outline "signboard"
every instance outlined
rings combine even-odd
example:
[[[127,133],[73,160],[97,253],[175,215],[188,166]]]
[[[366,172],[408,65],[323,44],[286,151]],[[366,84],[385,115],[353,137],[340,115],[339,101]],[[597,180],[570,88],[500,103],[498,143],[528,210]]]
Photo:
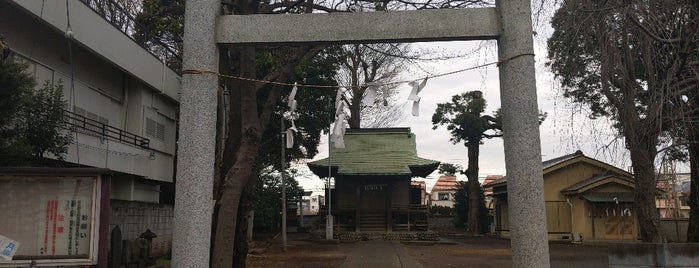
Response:
[[[45,176],[33,175],[21,176],[0,176],[0,196],[2,200],[0,204],[0,235],[11,238],[16,242],[13,253],[12,263],[17,264],[34,260],[38,263],[67,264],[77,265],[90,264],[95,264],[97,248],[96,240],[98,228],[98,203],[94,200],[99,200],[99,176]],[[0,266],[6,263],[0,258]],[[0,243],[0,253],[4,249]]]
[[[41,201],[42,205],[39,215],[39,231],[37,244],[40,245],[38,254],[42,256],[67,256],[82,255],[86,256],[89,252],[90,232],[91,200],[81,197],[68,197],[42,196]]]
[[[0,260],[6,260],[4,261],[12,260],[12,258],[16,252],[18,247],[20,246],[20,243],[4,236],[0,235]]]

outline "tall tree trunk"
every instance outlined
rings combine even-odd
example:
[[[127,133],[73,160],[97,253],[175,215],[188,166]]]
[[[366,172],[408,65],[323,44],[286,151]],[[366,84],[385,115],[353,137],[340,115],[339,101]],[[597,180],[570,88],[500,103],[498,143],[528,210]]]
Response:
[[[245,268],[247,263],[246,263],[249,246],[247,236],[247,228],[249,219],[248,215],[251,209],[251,198],[250,194],[252,190],[251,186],[255,184],[253,181],[250,181],[243,192],[240,201],[240,206],[238,210],[236,230],[236,238],[234,242],[234,247],[235,253],[233,263],[235,268]]]
[[[691,173],[689,202],[690,210],[689,221],[687,233],[687,242],[699,242],[699,130],[691,127],[698,127],[696,126],[689,126],[690,130],[688,139],[690,143],[689,145],[690,169]]]
[[[479,198],[479,184],[478,177],[479,165],[478,161],[479,157],[479,145],[478,138],[470,138],[467,144],[468,156],[468,166],[466,171],[466,175],[468,179],[469,187],[469,204],[467,224],[467,233],[470,235],[474,235],[479,234],[481,229],[479,225],[480,221],[479,216],[480,206],[481,206]]]
[[[258,106],[258,92],[262,85],[250,81],[233,80],[229,89],[231,97],[227,144],[223,154],[222,169],[223,179],[217,182],[220,189],[216,189],[218,200],[215,212],[213,240],[212,267],[234,267],[234,260],[244,263],[246,254],[237,255],[236,245],[236,228],[242,193],[246,186],[256,179],[254,169],[261,146],[262,138],[270,119],[273,108],[281,95],[280,87],[276,87],[265,96]],[[256,78],[255,47],[240,47],[230,53],[232,63],[227,70],[233,70],[233,74],[239,71],[239,77]],[[294,54],[290,54],[287,63],[268,75],[264,80],[286,81],[292,72],[294,67],[304,60],[310,59],[320,51],[320,47],[298,49]],[[239,236],[242,240],[237,243],[245,243],[246,236]]]
[[[350,70],[350,86],[349,90],[355,94],[352,97],[352,101],[348,104],[350,111],[350,116],[348,119],[348,123],[350,128],[357,129],[361,128],[361,102],[363,91],[359,92],[359,68],[361,59],[361,55],[359,51],[359,45],[353,45],[354,51],[352,55],[351,64],[346,65]]]
[[[218,216],[216,220],[216,231],[214,239],[214,244],[212,260],[213,267],[233,267],[233,260],[235,253],[234,245],[237,222],[237,218],[242,192],[249,180],[252,174],[252,168],[255,163],[255,158],[259,150],[259,145],[248,143],[242,145],[239,154],[246,155],[239,158],[226,176],[220,201],[220,207],[218,211]]]
[[[657,152],[654,146],[658,142],[643,141],[634,131],[645,131],[642,129],[634,129],[626,132],[626,141],[629,149],[633,167],[635,180],[634,205],[639,225],[640,237],[642,241],[656,243],[662,241],[659,231],[659,215],[655,203],[655,194],[657,189],[655,172],[654,167],[654,160]]]
[[[221,184],[219,204],[216,218],[212,259],[212,266],[225,268],[232,267],[235,253],[234,243],[235,239],[238,212],[242,193],[252,175],[260,147],[262,134],[257,107],[257,91],[254,82],[241,82],[239,91],[240,101],[240,117],[233,119],[242,122],[239,130],[241,134],[240,144],[234,157],[232,166],[225,174],[224,180]],[[242,77],[255,78],[255,49],[251,47],[241,48],[240,57],[240,72]]]
[[[361,114],[360,116],[361,109],[360,102],[356,100],[358,99],[353,99],[352,103],[349,106],[351,115],[348,119],[348,123],[350,128],[354,129],[358,129],[361,128]]]

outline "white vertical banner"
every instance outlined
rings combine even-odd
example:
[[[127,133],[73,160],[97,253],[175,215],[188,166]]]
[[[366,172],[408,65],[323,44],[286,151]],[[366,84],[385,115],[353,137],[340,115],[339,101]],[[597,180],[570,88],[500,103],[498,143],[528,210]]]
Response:
[[[411,92],[408,98],[408,100],[412,100],[413,102],[412,111],[412,115],[415,116],[419,116],[419,104],[421,99],[422,98],[417,95],[421,92],[425,86],[427,81],[427,77],[420,83],[417,82],[419,81],[412,81],[408,83],[412,88]]]

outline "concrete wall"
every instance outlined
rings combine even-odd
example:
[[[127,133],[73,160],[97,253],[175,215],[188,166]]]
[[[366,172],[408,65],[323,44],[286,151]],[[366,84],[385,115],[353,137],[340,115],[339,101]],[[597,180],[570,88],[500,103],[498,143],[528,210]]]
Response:
[[[115,200],[111,200],[111,212],[109,225],[110,235],[108,236],[110,248],[109,261],[109,267],[144,267],[153,265],[153,258],[149,258],[149,256],[156,258],[163,256],[171,252],[172,244],[173,223],[174,221],[172,205],[155,204],[139,202],[134,202]],[[150,247],[146,240],[138,237],[149,229],[158,237],[153,238]]]
[[[119,68],[149,85],[149,86],[166,95],[173,100],[179,101],[179,93],[181,86],[179,75],[165,66],[160,60],[142,48],[122,32],[115,28],[87,6],[78,1],[69,1],[71,27],[73,32],[73,37],[78,43],[99,55]],[[63,33],[67,27],[68,22],[66,5],[65,1],[22,0],[10,0],[26,11],[41,19],[44,24],[59,32]],[[54,43],[63,44],[64,42]]]
[[[663,238],[668,242],[687,242],[687,235],[688,223],[689,223],[688,219],[660,219],[660,231]]]
[[[75,39],[82,44],[73,43],[70,48],[60,25],[65,19],[65,1],[13,1],[0,3],[0,27],[17,60],[23,60],[28,66],[28,72],[34,75],[39,87],[46,81],[52,84],[62,83],[65,100],[68,104],[67,110],[75,112],[79,110],[111,126],[150,139],[150,150],[111,140],[106,140],[89,133],[74,132],[74,141],[68,151],[66,161],[94,167],[100,167],[164,182],[172,182],[175,147],[176,109],[178,105],[175,97],[179,91],[179,84],[170,86],[168,90],[162,89],[163,75],[146,72],[133,74],[130,65],[148,65],[150,60],[158,60],[108,23],[103,30],[104,20],[78,1],[70,1],[71,15],[85,20],[71,19],[71,26],[76,33]],[[163,134],[155,136],[146,131],[147,118],[162,126]],[[115,42],[103,47],[90,47],[91,41],[86,39],[111,39]],[[123,59],[142,53],[148,54],[120,66]],[[117,53],[120,61],[115,61],[100,53]],[[78,28],[87,31],[78,36]],[[164,68],[160,63],[157,69],[162,73]],[[133,44],[121,44],[122,40]],[[155,76],[147,79],[143,75]],[[147,80],[158,80],[155,84]],[[74,82],[71,86],[71,73]],[[169,96],[165,91],[171,91]]]
[[[36,77],[38,86],[40,86],[47,80],[53,84],[61,80],[64,87],[64,96],[68,103],[71,111],[73,106],[78,106],[107,119],[116,126],[123,121],[118,108],[120,102],[123,102],[122,85],[123,72],[117,68],[101,59],[93,53],[83,47],[74,44],[69,51],[67,41],[62,32],[57,31],[41,23],[41,21],[31,17],[20,8],[8,3],[3,3],[0,7],[0,14],[3,18],[0,22],[0,27],[14,53],[30,59],[28,71]],[[70,76],[72,71],[77,79],[74,87],[76,91],[71,91]],[[71,58],[73,62],[72,69],[70,63]]]
[[[609,245],[609,250],[608,255],[610,268],[633,267],[699,267],[699,244],[693,243],[664,244],[646,243],[641,244],[613,244]]]
[[[139,235],[149,229],[159,237],[168,241],[172,241],[172,234],[174,218],[173,217],[173,205],[167,204],[159,204],[139,202],[135,202],[116,200],[111,200],[110,230],[113,230],[118,224],[121,231],[123,240],[135,240],[139,238]]]

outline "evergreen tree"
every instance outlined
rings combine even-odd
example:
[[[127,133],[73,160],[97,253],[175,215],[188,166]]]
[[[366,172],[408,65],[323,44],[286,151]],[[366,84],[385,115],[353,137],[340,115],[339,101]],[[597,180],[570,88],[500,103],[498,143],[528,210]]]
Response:
[[[60,81],[53,86],[47,80],[43,86],[35,90],[30,93],[29,101],[23,110],[24,137],[31,148],[31,152],[36,164],[42,166],[44,153],[49,153],[62,160],[69,146],[72,142],[72,137],[68,131],[68,123],[65,119],[64,112],[64,108],[67,104],[63,97],[63,87]]]
[[[479,147],[483,139],[488,139],[502,136],[500,118],[497,113],[493,116],[483,114],[486,106],[486,102],[481,91],[471,91],[462,94],[453,96],[451,102],[445,103],[440,103],[432,117],[433,129],[435,129],[441,125],[446,125],[452,136],[451,141],[455,144],[461,142],[467,147],[468,159],[468,166],[464,173],[468,179],[470,190],[467,191],[469,199],[467,203],[459,203],[468,207],[465,211],[470,214],[462,219],[467,220],[467,232],[472,235],[479,233],[485,226],[478,226],[482,223],[478,211],[480,206],[484,206],[483,200],[478,200],[478,193],[480,186],[478,179],[478,175],[479,165],[478,161],[479,155]],[[457,216],[459,212],[457,209]]]
[[[68,147],[72,141],[72,137],[67,131],[67,123],[64,119],[64,108],[67,104],[63,99],[61,82],[51,85],[47,80],[42,87],[34,89],[35,83],[33,77],[24,70],[28,67],[13,58],[0,62],[0,163],[5,166],[42,165],[45,153],[49,153],[61,160],[67,151]]]
[[[12,58],[8,58],[0,62],[0,165],[11,166],[23,165],[27,163],[31,150],[22,134],[22,111],[35,84],[33,77],[26,72],[26,65],[19,63]]]
[[[269,173],[270,170],[265,170],[259,179],[255,181],[254,189],[251,191],[255,196],[251,198],[252,202],[251,208],[254,212],[254,228],[256,231],[272,233],[280,231],[281,216],[280,218],[281,206],[281,178],[279,172]],[[292,176],[293,172],[287,172],[286,183],[287,209],[291,204],[297,204],[302,191],[297,182]]]
[[[457,188],[454,198],[454,211],[456,215],[455,222],[456,226],[461,227],[469,223],[470,209],[469,203],[470,197],[470,182],[458,181]],[[488,211],[485,205],[485,197],[483,188],[479,185],[473,188],[477,188],[475,199],[478,200],[477,212],[472,214],[478,215],[477,222],[478,220],[478,228],[474,233],[481,234],[487,232],[488,220]]]
[[[561,85],[564,96],[587,107],[591,118],[606,117],[613,121],[629,152],[636,182],[634,204],[639,225],[640,239],[646,242],[662,242],[659,230],[659,215],[655,203],[656,183],[655,164],[660,136],[666,134],[679,119],[691,117],[692,113],[678,113],[672,106],[683,106],[683,97],[691,99],[696,92],[696,62],[699,57],[699,21],[697,17],[699,9],[695,1],[684,0],[672,1],[657,0],[637,1],[612,0],[606,1],[577,0],[563,1],[552,19],[553,34],[548,41],[549,65]]]

